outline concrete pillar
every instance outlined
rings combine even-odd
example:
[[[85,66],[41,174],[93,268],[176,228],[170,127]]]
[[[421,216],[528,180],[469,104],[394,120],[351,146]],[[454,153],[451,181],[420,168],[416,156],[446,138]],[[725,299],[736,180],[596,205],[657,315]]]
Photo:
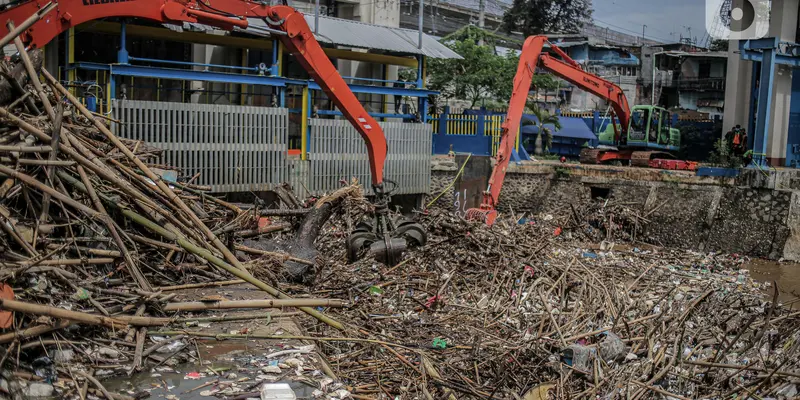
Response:
[[[729,42],[727,65],[726,86],[723,121],[722,135],[736,125],[747,126],[750,110],[751,87],[753,67],[752,62],[741,60],[739,52],[739,41],[734,40]],[[733,0],[733,6],[742,5],[746,0]]]
[[[59,42],[56,38],[50,42],[44,47],[44,56],[45,60],[44,62],[44,66],[46,70],[56,76],[59,70]]]
[[[192,62],[197,63],[206,63],[206,58],[207,48],[212,46],[200,44],[192,44]],[[190,103],[203,103],[205,99],[204,92],[192,92],[190,96]],[[206,82],[192,81],[190,87],[191,91],[200,90],[204,90]],[[193,70],[202,71],[203,67],[193,67]]]
[[[792,89],[792,69],[785,65],[776,65],[774,84],[772,90],[772,106],[770,112],[769,142],[766,150],[767,158],[771,166],[784,166],[786,157],[786,148],[789,125],[789,117]],[[798,7],[800,0],[773,0],[772,3],[769,36],[779,37],[781,41],[795,42],[798,24]]]

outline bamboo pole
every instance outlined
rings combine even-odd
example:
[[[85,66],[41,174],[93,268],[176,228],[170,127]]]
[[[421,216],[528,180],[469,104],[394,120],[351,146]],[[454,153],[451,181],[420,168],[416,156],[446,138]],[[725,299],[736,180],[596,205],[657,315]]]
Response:
[[[264,299],[262,300],[219,301],[211,302],[193,302],[169,303],[164,306],[164,311],[189,311],[208,310],[231,309],[254,308],[271,308],[294,307],[344,307],[344,301],[336,299]]]
[[[93,117],[90,111],[52,76],[46,69],[42,69],[43,74],[50,84],[70,100],[76,108],[94,124],[107,138],[110,141],[151,180],[156,183],[157,186],[166,197],[195,224],[195,228],[199,229],[207,238],[223,255],[228,262],[237,268],[246,271],[245,267],[225,245],[219,239],[175,193],[169,187],[169,186],[134,154],[104,125]]]
[[[16,331],[0,335],[0,344],[4,344],[9,343],[15,340],[21,340],[40,336],[41,335],[70,326],[72,322],[68,320],[61,320],[52,325],[38,325],[24,329],[25,330]]]
[[[275,297],[283,299],[290,299],[290,297],[253,276],[248,272],[232,266],[214,255],[209,251],[194,244],[188,240],[181,234],[169,230],[141,215],[113,201],[101,194],[97,194],[106,204],[119,210],[125,217],[165,239],[174,241],[185,250],[208,261],[215,266],[251,284]],[[310,307],[299,307],[300,310],[321,321],[339,330],[345,329],[343,324]],[[67,173],[59,170],[59,177],[81,192],[86,193],[87,190],[83,184]]]
[[[241,208],[233,204],[220,199],[214,196],[209,195],[199,190],[192,188],[187,185],[182,184],[177,182],[172,182],[171,184],[183,190],[200,196],[204,199],[216,203],[233,211],[237,214],[244,212]]]
[[[231,285],[246,283],[246,281],[239,279],[235,280],[212,282],[198,283],[192,284],[187,284],[171,286],[158,287],[157,290],[162,292],[175,291],[179,290],[200,288],[211,287],[215,287]]]
[[[172,215],[167,211],[160,207],[149,198],[135,189],[129,184],[122,181],[106,167],[96,164],[76,151],[76,150],[60,142],[58,148],[72,159],[93,172],[102,178],[116,184],[118,189],[137,200],[141,202],[143,206],[150,208],[166,217]],[[7,118],[12,123],[24,131],[36,136],[40,140],[50,143],[52,138],[34,126],[23,120],[19,117],[9,112],[6,108],[0,107],[0,117]]]
[[[110,218],[102,203],[98,197],[88,176],[82,167],[78,165],[77,170],[91,200],[94,205],[96,210],[107,217],[104,221],[106,222],[106,226],[114,241],[123,256],[128,267],[129,272],[134,278],[141,289],[148,291],[152,291],[152,287],[147,279],[134,261],[129,252],[117,229],[116,223]]]
[[[99,325],[114,329],[119,329],[127,327],[127,323],[119,319],[63,309],[50,306],[44,306],[36,304],[6,299],[0,299],[0,309],[36,315],[44,315],[56,318],[74,321],[92,325]]]
[[[65,160],[48,160],[26,159],[18,159],[17,162],[22,165],[28,165],[51,166],[72,166],[76,164],[75,161]]]
[[[0,152],[8,152],[31,153],[47,153],[52,151],[52,146],[18,146],[4,145],[0,145]]]
[[[32,63],[23,43],[18,36],[12,39],[28,74],[30,80],[44,106],[45,110],[51,121],[55,125],[57,116],[41,82],[39,80],[39,76]],[[13,21],[9,20],[6,24],[10,31],[15,31],[15,25]]]
[[[308,260],[297,258],[285,253],[279,252],[273,252],[256,249],[241,245],[238,244],[233,247],[237,250],[247,253],[274,257],[296,262],[302,264],[314,266],[314,262]]]
[[[0,173],[21,181],[27,185],[46,193],[81,212],[94,219],[102,219],[103,215],[87,207],[81,203],[40,182],[34,178],[18,171],[16,171],[4,165],[0,165]]]

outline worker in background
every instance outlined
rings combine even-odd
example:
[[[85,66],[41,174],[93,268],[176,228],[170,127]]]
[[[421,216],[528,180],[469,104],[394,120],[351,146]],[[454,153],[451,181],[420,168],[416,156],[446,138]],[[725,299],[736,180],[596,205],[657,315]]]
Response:
[[[736,125],[733,131],[732,148],[734,154],[738,155],[742,155],[745,151],[744,152],[746,141],[746,135],[744,131],[740,125]]]
[[[732,146],[734,131],[735,128],[734,128],[726,132],[724,139],[726,143],[727,146],[730,147]]]

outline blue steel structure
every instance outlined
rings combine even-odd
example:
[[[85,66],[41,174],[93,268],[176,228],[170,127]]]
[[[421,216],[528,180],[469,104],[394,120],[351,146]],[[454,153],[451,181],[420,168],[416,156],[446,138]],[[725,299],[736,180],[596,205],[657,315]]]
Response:
[[[795,67],[800,67],[800,44],[789,42],[781,42],[778,38],[771,37],[759,39],[739,41],[739,48],[742,59],[759,63],[760,67],[760,74],[753,74],[751,85],[753,96],[750,103],[749,125],[754,133],[748,144],[753,151],[753,162],[750,167],[766,168],[766,151],[769,141],[769,120],[776,65],[780,64]],[[797,166],[789,155],[795,150],[791,140],[787,140],[787,151],[786,166]]]
[[[236,66],[166,60],[131,56],[126,48],[127,34],[127,24],[123,21],[120,25],[120,41],[116,64],[105,64],[89,62],[72,62],[67,64],[65,70],[105,71],[109,74],[107,102],[116,96],[116,77],[136,77],[183,81],[197,81],[223,83],[237,85],[256,85],[272,87],[277,93],[279,106],[286,107],[286,90],[289,85],[300,86],[324,96],[319,85],[311,80],[295,79],[282,77],[280,63],[282,58],[280,42],[273,40],[271,65],[267,67],[261,66]],[[424,89],[424,56],[416,54],[417,64],[417,81],[401,83],[414,88],[393,87],[401,81],[343,76],[351,82],[359,81],[376,84],[348,84],[354,93],[381,95],[385,104],[387,95],[409,97],[417,100],[419,114],[382,112],[370,113],[373,117],[427,121],[428,96],[439,93]],[[312,109],[312,95],[302,96],[307,103],[304,108],[290,109],[290,112],[301,113]],[[333,110],[319,110],[316,114],[320,116],[340,116],[341,112]],[[307,138],[308,133],[307,124],[303,124],[301,137]],[[173,67],[199,67],[204,70],[186,69],[179,69]],[[136,65],[132,63],[158,64],[160,66]],[[232,72],[209,71],[211,68],[227,70]]]

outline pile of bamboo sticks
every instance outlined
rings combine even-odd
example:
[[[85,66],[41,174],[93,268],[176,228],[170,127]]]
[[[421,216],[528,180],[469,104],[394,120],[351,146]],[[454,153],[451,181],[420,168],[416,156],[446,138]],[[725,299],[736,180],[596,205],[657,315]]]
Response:
[[[251,273],[260,262],[313,264],[314,260],[300,259],[285,253],[252,249],[242,244],[242,238],[273,234],[293,228],[293,223],[276,223],[259,229],[261,210],[233,204],[211,195],[185,177],[169,182],[160,175],[165,166],[157,163],[158,150],[144,143],[117,138],[109,127],[110,123],[124,123],[93,113],[47,71],[37,66],[38,52],[30,56],[17,37],[18,65],[0,65],[4,78],[16,84],[0,86],[13,91],[10,103],[0,103],[0,286],[0,369],[24,367],[28,359],[9,356],[36,344],[42,334],[57,334],[63,339],[114,336],[133,347],[133,360],[125,369],[132,372],[165,360],[146,352],[147,327],[159,327],[187,320],[176,316],[175,312],[247,308],[273,308],[294,307],[339,330],[343,325],[319,312],[317,307],[342,307],[343,301],[313,298],[293,299]],[[266,300],[238,301],[175,302],[175,290],[226,284],[250,284],[265,293]],[[286,222],[304,214],[288,212]],[[249,252],[248,262],[238,256]]]

